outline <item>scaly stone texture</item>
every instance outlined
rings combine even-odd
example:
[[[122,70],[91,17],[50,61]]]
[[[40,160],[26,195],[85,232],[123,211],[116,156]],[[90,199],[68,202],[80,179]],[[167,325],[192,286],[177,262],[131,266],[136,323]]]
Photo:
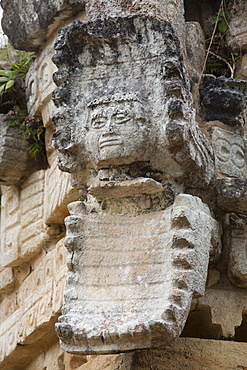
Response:
[[[247,82],[221,77],[217,78],[211,75],[204,75],[201,86],[201,101],[203,114],[206,121],[213,121],[218,120],[229,126],[245,125],[246,121],[246,94]]]
[[[67,262],[69,270],[64,313],[56,327],[62,343],[62,349],[75,354],[120,352],[133,349],[159,346],[176,338],[181,332],[188,314],[192,297],[203,294],[204,290],[212,235],[217,226],[216,222],[211,216],[208,208],[197,198],[187,195],[179,195],[175,200],[173,205],[166,210],[135,217],[83,214],[83,203],[77,202],[69,205],[71,216],[66,219],[67,233],[65,244],[69,252]]]

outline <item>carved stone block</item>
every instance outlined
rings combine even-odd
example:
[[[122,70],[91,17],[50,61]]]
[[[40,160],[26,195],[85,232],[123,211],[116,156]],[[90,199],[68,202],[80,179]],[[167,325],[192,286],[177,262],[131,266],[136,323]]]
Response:
[[[200,94],[201,96],[202,112],[205,121],[213,121],[218,120],[228,125],[233,126],[243,125],[246,121],[246,91],[247,85],[246,81],[236,80],[223,77],[216,77],[212,75],[205,75],[202,80]]]
[[[52,76],[56,69],[55,65],[52,63],[51,59],[54,52],[53,46],[54,39],[35,60],[31,66],[26,76],[26,87],[27,105],[28,111],[31,116],[40,115],[42,116],[43,123],[46,127],[51,122],[52,110],[54,109],[54,105],[51,98],[52,92],[55,87]]]
[[[65,21],[84,10],[84,0],[67,1],[63,0],[42,0],[37,2],[36,0],[21,1],[17,0],[2,0],[1,4],[4,12],[2,26],[4,31],[8,36],[12,44],[15,48],[30,51],[38,51],[41,45],[47,41],[47,36],[51,31],[52,27],[55,28],[60,24],[64,24]],[[57,22],[53,22],[55,18]]]
[[[42,168],[40,163],[32,159],[28,153],[29,141],[23,139],[23,137],[19,132],[19,126],[11,126],[11,120],[9,123],[10,116],[0,116],[0,145],[1,149],[0,158],[0,185],[16,185],[23,181],[33,172],[39,168]]]
[[[72,188],[70,181],[70,174],[61,172],[57,167],[57,163],[55,159],[48,170],[45,173],[45,182],[44,205],[44,216],[46,224],[59,223],[63,223],[65,218],[68,214],[67,205],[71,202],[77,200],[79,196],[77,190]]]
[[[230,267],[229,265],[231,279],[234,284],[238,287],[247,288],[247,228],[246,226],[240,230],[238,228],[232,231],[231,240],[230,263]]]
[[[0,271],[0,295],[4,293],[4,294],[7,293],[13,289],[13,285],[15,284],[16,280],[14,273],[12,268],[6,268],[2,271]]]
[[[69,269],[67,287],[65,295],[66,305],[56,327],[63,349],[76,354],[120,352],[140,348],[159,346],[178,337],[184,326],[193,296],[203,295],[206,280],[212,234],[217,226],[206,205],[198,198],[188,195],[179,195],[172,206],[165,210],[133,217],[110,215],[84,214],[82,201],[70,204],[69,208],[71,216],[66,219],[67,233],[65,244],[68,250],[67,263]]]
[[[54,122],[57,127],[53,142],[59,153],[59,163],[60,169],[74,173],[84,172],[86,181],[86,174],[92,169],[97,170],[144,161],[153,169],[171,174],[175,178],[190,176],[193,169],[197,177],[204,177],[208,182],[212,175],[212,165],[211,150],[204,137],[199,131],[195,120],[188,78],[182,58],[178,40],[170,24],[151,17],[137,16],[110,18],[84,24],[79,21],[61,31],[55,46],[57,53],[53,59],[59,70],[53,75],[58,88],[53,94],[54,102],[58,108],[54,116]],[[197,186],[199,181],[195,179]]]
[[[28,178],[28,180],[23,184],[21,194],[20,192],[21,208],[21,218],[20,227],[21,225],[20,239],[21,247],[19,252],[20,258],[24,261],[29,259],[40,251],[44,243],[44,223],[43,219],[44,211],[44,179],[45,171],[41,170],[36,172]]]
[[[0,243],[1,251],[1,266],[5,267],[12,264],[18,259],[19,253],[19,246],[20,224],[20,207],[19,190],[14,186],[8,187],[2,187],[1,208],[1,245]]]
[[[2,240],[1,247],[2,255],[1,262],[2,266],[16,266],[19,264],[28,260],[40,251],[44,243],[43,201],[44,195],[44,171],[41,170],[34,173],[22,184],[22,189],[12,186],[8,188],[6,187],[2,187],[3,191],[2,199],[1,220],[1,228]]]
[[[201,26],[198,22],[194,22],[186,22],[186,50],[189,62],[191,64],[190,69],[194,70],[189,71],[192,78],[193,78],[194,82],[198,79],[202,72],[205,58],[205,38]]]
[[[228,176],[241,177],[245,177],[246,173],[246,161],[244,140],[240,135],[236,135],[230,132],[216,128],[214,128],[212,137],[212,141],[215,154],[215,163],[216,171],[220,172]]]
[[[227,177],[225,178],[217,178],[216,182],[217,204],[219,208],[225,211],[230,212],[235,212],[240,213],[247,214],[247,179],[239,178],[233,178]]]
[[[247,216],[242,214],[230,213],[227,218],[226,227],[226,237],[227,243],[229,247],[229,259],[228,272],[229,278],[232,284],[237,287],[243,288],[247,288]]]

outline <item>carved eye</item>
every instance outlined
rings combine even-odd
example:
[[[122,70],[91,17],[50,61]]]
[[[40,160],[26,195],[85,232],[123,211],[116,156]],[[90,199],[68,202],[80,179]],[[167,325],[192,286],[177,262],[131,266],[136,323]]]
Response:
[[[91,123],[91,127],[95,129],[99,129],[103,127],[104,127],[104,126],[106,122],[106,118],[104,117],[94,117],[93,119],[92,117]]]
[[[231,153],[231,149],[230,144],[227,140],[220,138],[219,137],[216,141],[216,154],[219,160],[223,162],[225,162],[229,161]]]
[[[236,144],[233,144],[232,147],[232,162],[239,168],[243,168],[245,165],[245,160],[244,151],[242,147]]]
[[[115,114],[114,113],[113,118],[115,123],[120,124],[127,122],[131,119],[130,115],[126,112],[120,112]]]

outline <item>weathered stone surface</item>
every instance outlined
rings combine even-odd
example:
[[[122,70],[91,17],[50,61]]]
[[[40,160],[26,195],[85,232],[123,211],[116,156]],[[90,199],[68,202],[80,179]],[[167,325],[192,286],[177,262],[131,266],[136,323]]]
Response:
[[[0,356],[1,358],[0,369],[16,369],[19,361],[21,365],[18,368],[25,369],[28,362],[42,350],[46,350],[46,342],[48,345],[55,341],[54,324],[56,320],[57,313],[60,312],[63,301],[63,294],[65,283],[65,256],[62,242],[59,242],[57,248],[47,254],[38,265],[32,273],[26,278],[15,296],[16,300],[16,309],[0,326]],[[23,351],[19,350],[21,345],[25,347]]]
[[[135,1],[129,1],[123,2],[116,0],[109,0],[105,1],[101,0],[98,1],[94,0],[86,0],[86,9],[88,16],[90,20],[95,20],[100,18],[111,17],[115,17],[124,16],[132,14],[140,14],[151,15],[161,20],[165,20],[171,22],[176,18],[180,18],[182,21],[184,12],[183,3],[181,0],[173,0],[175,1],[167,0],[163,1],[162,3],[157,0],[153,1],[147,0],[143,1],[139,0]]]
[[[210,121],[218,120],[230,126],[243,125],[246,121],[246,91],[247,83],[244,81],[236,80],[223,77],[216,78],[214,75],[205,75],[202,81],[200,93],[201,99],[203,120]]]
[[[217,171],[227,176],[232,176],[242,178],[246,176],[246,161],[244,140],[240,135],[236,135],[231,132],[215,128],[214,127],[212,137],[212,141],[215,154],[215,167]]]
[[[242,288],[247,288],[247,250],[246,246],[247,234],[247,216],[235,213],[229,213],[225,219],[225,230],[226,228],[225,243],[229,250],[229,254],[228,275],[231,282],[234,286]]]
[[[89,187],[88,192],[92,195],[97,198],[106,198],[110,197],[115,198],[119,198],[128,196],[132,197],[136,195],[143,194],[154,194],[161,193],[164,189],[162,185],[158,182],[150,178],[138,178],[134,180],[129,180],[118,182],[120,181],[101,181],[97,180],[93,182],[93,184]]]
[[[193,82],[198,82],[200,76],[203,71],[205,56],[205,39],[202,28],[198,22],[186,22],[186,51],[188,59],[190,66],[188,66],[190,75]]]
[[[154,169],[168,173],[177,178],[186,174],[198,184],[200,175],[208,182],[212,175],[211,150],[204,137],[199,131],[195,121],[188,79],[179,49],[179,44],[169,23],[158,21],[151,17],[132,16],[123,18],[116,18],[84,24],[78,22],[61,31],[55,47],[57,53],[53,59],[58,67],[58,72],[53,76],[58,88],[54,93],[54,101],[58,108],[53,120],[58,129],[54,136],[54,144],[59,152],[59,165],[62,170],[72,172],[80,172],[90,168],[98,169],[107,168],[112,165],[126,165],[136,162],[144,161]],[[197,175],[191,176],[193,169]]]
[[[14,186],[8,187],[2,187],[3,189],[2,201],[1,234],[3,235],[1,245],[2,256],[1,261],[1,266],[17,266],[22,262],[26,261],[36,254],[39,253],[44,243],[44,239],[45,235],[44,231],[43,212],[44,172],[43,170],[33,173],[22,185],[21,189]]]
[[[181,43],[184,44],[184,33],[185,29],[184,10],[184,2],[181,0],[165,0],[161,2],[158,0],[151,1],[151,0],[122,1],[114,0],[85,0],[87,14],[90,21],[98,19],[104,19],[108,17],[122,17],[134,14],[150,15],[155,17],[156,19],[168,21],[172,24]]]
[[[16,280],[13,270],[12,268],[5,268],[4,270],[0,272],[0,296],[1,294],[5,294],[12,290]]]
[[[241,64],[241,68],[240,70],[242,77],[242,79],[247,79],[247,54],[245,53],[242,58]]]
[[[208,209],[199,199],[188,195],[179,195],[172,206],[163,211],[134,217],[98,215],[84,215],[82,203],[78,202],[69,205],[71,215],[67,220],[67,236],[65,244],[68,250],[67,264],[69,268],[68,283],[66,294],[66,305],[57,325],[57,330],[63,349],[76,354],[91,353],[110,353],[161,345],[175,339],[181,332],[185,323],[193,296],[204,293],[212,232],[218,224],[212,218]]]
[[[229,25],[227,41],[229,46],[233,49],[238,51],[241,50],[247,50],[247,5],[245,1],[237,0],[233,0],[230,4],[229,10],[231,13],[231,17]]]
[[[247,196],[246,198],[247,190],[247,179],[239,178],[234,178],[226,177],[224,178],[218,178],[215,183],[216,187],[217,199],[217,204],[219,208],[227,212],[234,212],[246,214],[247,212]]]
[[[1,209],[1,266],[6,266],[17,260],[19,255],[18,251],[19,249],[20,220],[20,207],[19,190],[15,186],[7,187],[2,186]]]
[[[45,182],[44,205],[44,217],[46,224],[58,223],[63,224],[64,222],[64,218],[69,214],[67,209],[67,205],[71,202],[78,200],[79,196],[77,189],[73,189],[70,183],[70,174],[61,172],[57,167],[57,162],[55,157],[52,162],[51,166],[45,173]]]
[[[226,290],[221,288],[217,289],[211,288],[212,289],[207,289],[203,297],[194,300],[194,306],[192,304],[192,308],[195,307],[199,304],[209,306],[211,310],[212,322],[214,324],[220,324],[222,331],[223,337],[228,338],[234,338],[235,332],[236,327],[240,326],[243,318],[243,314],[246,310],[247,299],[245,290],[237,290],[239,291],[230,290],[229,288]]]
[[[26,179],[31,173],[37,170],[42,167],[41,164],[34,160],[28,153],[28,148],[31,142],[24,140],[22,135],[18,132],[20,127],[16,126],[11,126],[11,123],[7,121],[12,118],[11,116],[5,115],[0,118],[0,145],[1,149],[0,156],[0,185],[16,185],[20,183]]]
[[[1,4],[4,10],[2,22],[2,28],[15,48],[30,51],[37,51],[46,41],[53,30],[64,24],[66,21],[84,10],[84,0],[47,0],[42,0],[37,2],[36,0],[25,0],[20,2],[19,0],[1,0]]]
[[[26,76],[26,82],[25,80],[26,87],[27,107],[29,115],[33,116],[37,115],[41,115],[44,125],[46,126],[51,123],[51,115],[54,105],[51,99],[52,91],[56,88],[52,78],[53,73],[57,70],[54,64],[51,60],[52,56],[54,53],[53,45],[55,40],[53,39],[35,60],[31,66]]]
[[[180,370],[185,369],[196,370],[200,369],[207,370],[223,370],[227,369],[232,370],[244,370],[247,364],[247,358],[246,354],[247,344],[230,341],[218,341],[206,339],[188,338],[180,338],[165,347],[157,349],[145,350],[122,354],[98,356],[87,356],[87,362],[84,356],[79,357],[81,360],[81,366],[78,360],[77,367],[73,356],[62,352],[59,348],[58,344],[54,344],[46,353],[41,355],[24,370],[33,370],[42,369],[42,366],[46,366],[46,370],[70,369],[85,370],[97,370],[101,369],[114,370],[150,370],[150,365],[155,370],[172,370],[176,369]]]

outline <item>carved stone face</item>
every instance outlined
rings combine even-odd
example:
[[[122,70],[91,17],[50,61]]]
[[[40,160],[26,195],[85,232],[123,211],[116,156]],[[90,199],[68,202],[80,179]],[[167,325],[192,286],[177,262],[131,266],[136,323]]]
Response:
[[[87,131],[85,141],[85,147],[96,165],[115,164],[124,164],[143,159],[144,152],[147,133],[146,121],[144,117],[144,110],[142,104],[136,100],[125,100],[125,97],[115,99],[114,95],[112,98],[101,99],[89,104],[89,109],[87,123]]]

